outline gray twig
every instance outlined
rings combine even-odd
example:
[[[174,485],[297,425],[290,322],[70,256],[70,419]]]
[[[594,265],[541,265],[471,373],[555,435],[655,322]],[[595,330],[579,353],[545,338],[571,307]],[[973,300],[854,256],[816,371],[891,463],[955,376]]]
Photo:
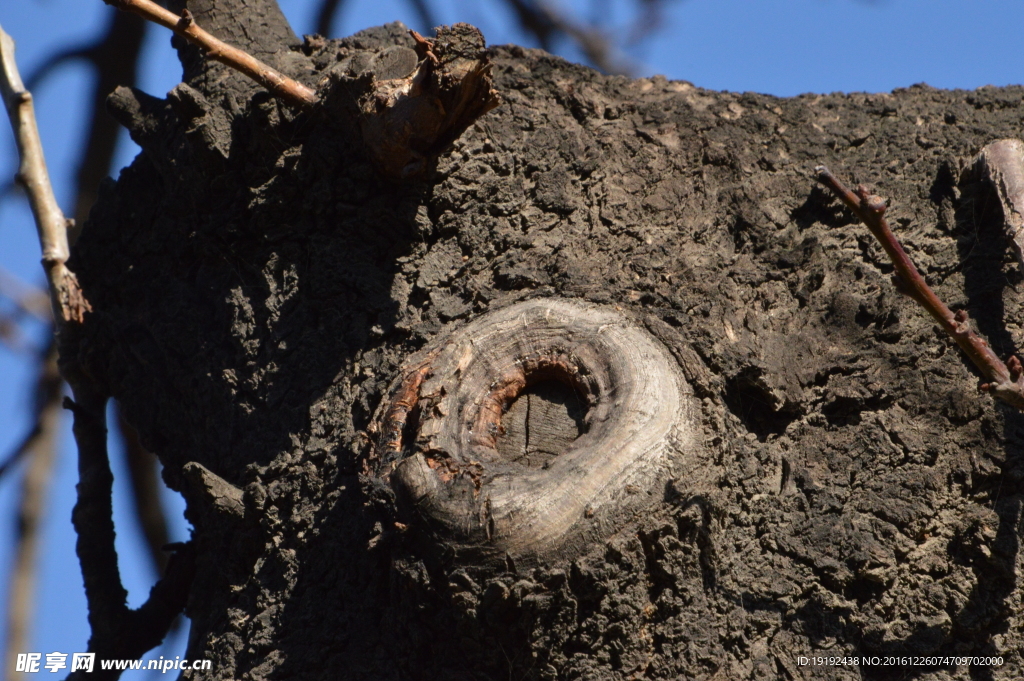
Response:
[[[65,266],[69,256],[68,233],[69,224],[57,203],[49,178],[34,112],[32,96],[24,87],[14,59],[15,42],[0,27],[0,91],[10,119],[19,151],[20,163],[17,179],[25,187],[35,220],[42,250],[42,263],[48,279],[52,302],[59,325],[73,321],[81,323],[91,307],[81,291],[76,276]]]
[[[0,467],[0,477],[9,466],[22,457],[27,457],[29,461],[21,481],[21,494],[18,506],[17,527],[9,585],[8,606],[6,616],[7,634],[5,648],[7,652],[7,677],[13,678],[16,652],[28,650],[36,583],[39,572],[37,564],[41,523],[59,439],[61,416],[61,389],[63,384],[57,368],[57,354],[55,344],[51,342],[40,357],[40,366],[36,389],[35,426],[16,451]]]
[[[111,501],[112,483],[106,440],[105,408],[108,397],[101,387],[70,363],[64,368],[75,398],[64,402],[74,413],[74,431],[78,452],[79,473],[78,498],[72,518],[78,535],[77,550],[82,569],[91,627],[90,650],[109,658],[135,658],[159,643],[185,605],[194,572],[194,556],[190,545],[184,545],[171,559],[164,577],[154,586],[146,603],[137,610],[128,610],[117,564]],[[48,176],[30,94],[25,90],[14,60],[14,41],[0,29],[0,89],[15,132],[21,163],[18,176],[29,196],[38,230],[58,331],[72,322],[81,323],[91,308],[65,264],[69,253],[67,221],[57,205]],[[116,670],[97,670],[97,679],[115,679],[121,672]],[[81,672],[75,672],[71,678],[82,678]]]

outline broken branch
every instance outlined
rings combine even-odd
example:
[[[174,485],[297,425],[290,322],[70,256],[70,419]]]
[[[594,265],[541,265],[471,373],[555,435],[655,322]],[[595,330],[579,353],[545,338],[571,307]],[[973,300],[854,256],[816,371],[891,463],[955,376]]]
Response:
[[[179,17],[150,0],[103,0],[108,4],[120,10],[131,12],[171,30],[204,51],[208,57],[237,70],[260,84],[276,96],[299,107],[317,104],[320,100],[312,89],[288,77],[244,51],[223,42],[197,25],[192,14],[186,8]]]
[[[1004,231],[1013,248],[1018,263],[1024,272],[1024,142],[1018,139],[1003,139],[988,144],[975,159],[975,167],[993,186],[1002,209],[1004,221]]]
[[[815,169],[818,181],[830,189],[868,228],[884,249],[895,267],[893,282],[898,290],[912,298],[931,315],[972,361],[989,382],[980,386],[998,398],[1020,410],[1024,410],[1024,368],[1016,357],[1011,357],[1006,364],[994,353],[988,343],[969,327],[967,311],[961,310],[954,314],[937,296],[918,271],[892,232],[884,216],[887,206],[882,198],[869,193],[864,186],[858,186],[855,192],[848,189],[823,165]]]
[[[59,324],[73,321],[81,323],[91,307],[82,293],[76,277],[66,266],[69,253],[67,229],[69,225],[58,205],[49,178],[35,116],[32,96],[24,87],[14,59],[15,45],[13,39],[0,28],[0,91],[11,122],[20,157],[20,163],[17,178],[26,191],[35,220],[42,250],[42,263],[48,279],[52,302]]]

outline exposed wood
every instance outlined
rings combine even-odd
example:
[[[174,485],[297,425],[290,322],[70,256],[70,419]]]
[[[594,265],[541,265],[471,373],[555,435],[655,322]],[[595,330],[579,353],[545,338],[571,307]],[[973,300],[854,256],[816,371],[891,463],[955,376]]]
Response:
[[[369,60],[355,58],[342,61],[320,82],[325,98],[346,103],[353,98],[358,100],[360,125],[366,147],[378,171],[388,178],[400,180],[421,177],[432,169],[439,155],[482,116],[499,105],[500,100],[493,86],[492,68],[483,36],[477,28],[464,23],[436,28],[436,38],[428,39],[410,30],[416,50],[398,46],[381,52]]]
[[[551,459],[567,451],[571,444],[585,431],[586,401],[573,387],[549,379],[526,387],[523,392],[510,406],[501,421],[502,432],[497,441],[498,452],[503,458],[533,467],[543,467],[549,464]]]
[[[975,159],[974,168],[990,182],[996,194],[1003,213],[1005,235],[1012,247],[1019,266],[1024,272],[1024,141],[1017,139],[1002,139],[988,144]]]
[[[520,303],[486,314],[447,338],[419,388],[418,421],[405,427],[415,441],[402,443],[405,455],[391,474],[391,481],[427,523],[443,529],[467,560],[512,558],[517,564],[533,564],[545,558],[570,556],[618,531],[637,510],[662,499],[662,489],[673,468],[694,446],[695,419],[690,389],[669,352],[641,326],[614,309],[572,300],[544,298]],[[553,380],[572,387],[587,405],[583,433],[540,468],[521,457],[510,460],[499,449],[502,416],[530,384]]]

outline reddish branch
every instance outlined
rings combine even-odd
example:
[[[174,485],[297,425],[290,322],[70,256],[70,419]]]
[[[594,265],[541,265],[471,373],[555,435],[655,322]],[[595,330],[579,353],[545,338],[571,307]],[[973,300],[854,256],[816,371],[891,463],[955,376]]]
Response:
[[[278,97],[295,105],[304,106],[316,104],[320,100],[313,90],[288,77],[249,54],[220,40],[198,26],[191,13],[186,8],[179,17],[150,0],[103,0],[108,4],[122,10],[132,12],[144,18],[167,28],[202,49],[208,57],[237,70],[259,83]]]
[[[857,216],[869,229],[884,249],[895,267],[893,281],[896,288],[916,301],[931,315],[972,361],[989,382],[982,385],[982,389],[991,392],[998,398],[1024,411],[1024,369],[1017,357],[1011,357],[1006,364],[994,353],[988,343],[969,328],[967,311],[961,310],[954,314],[937,296],[925,281],[893,234],[884,215],[887,206],[882,198],[870,194],[864,186],[858,186],[855,192],[848,189],[825,166],[817,166],[816,171],[818,180],[833,191]]]

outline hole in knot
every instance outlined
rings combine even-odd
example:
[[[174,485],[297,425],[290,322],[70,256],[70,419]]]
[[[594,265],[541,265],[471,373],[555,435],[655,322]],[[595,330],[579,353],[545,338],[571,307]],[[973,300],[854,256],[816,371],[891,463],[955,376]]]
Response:
[[[588,408],[587,400],[573,386],[556,379],[544,378],[528,385],[515,399],[501,419],[502,431],[496,442],[498,452],[503,459],[519,463],[532,468],[546,466],[555,457],[566,452],[571,445],[587,429],[584,421]]]
[[[699,449],[699,408],[679,366],[666,347],[632,319],[613,309],[573,300],[536,298],[491,312],[446,336],[411,360],[378,424],[377,471],[394,489],[401,516],[426,527],[420,538],[437,544],[438,556],[450,564],[509,566],[537,566],[552,557],[570,560],[589,547],[622,530],[660,497],[667,480],[690,469],[680,458]]]

